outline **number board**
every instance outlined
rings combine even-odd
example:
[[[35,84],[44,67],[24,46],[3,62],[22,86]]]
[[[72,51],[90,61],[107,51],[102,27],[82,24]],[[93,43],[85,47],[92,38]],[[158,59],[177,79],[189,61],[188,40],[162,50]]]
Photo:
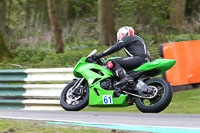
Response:
[[[103,95],[103,104],[113,104],[112,95]]]

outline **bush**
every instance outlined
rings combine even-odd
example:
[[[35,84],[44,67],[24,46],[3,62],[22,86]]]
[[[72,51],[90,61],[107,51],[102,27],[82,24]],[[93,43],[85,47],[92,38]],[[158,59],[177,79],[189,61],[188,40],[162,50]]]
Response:
[[[179,35],[171,35],[170,40],[172,42],[188,41],[193,40],[199,40],[200,38],[200,34],[181,34]]]
[[[26,50],[20,49],[15,50],[13,51],[16,56],[14,60],[14,62],[19,63],[26,63],[24,62],[31,63],[38,63],[42,61],[43,61],[47,54],[47,52],[39,50],[29,49],[24,49]]]
[[[88,48],[86,45],[81,45],[85,48],[78,47],[80,48],[77,48],[73,47],[73,49],[68,49],[63,53],[57,54],[53,52],[49,51],[40,50],[36,49],[27,49],[21,50],[23,49],[18,49],[13,51],[15,54],[15,58],[12,60],[7,60],[3,62],[0,66],[0,68],[7,69],[19,68],[18,65],[23,66],[23,68],[41,68],[60,67],[74,67],[75,65],[81,57],[87,56],[92,50],[97,49],[100,53],[108,47],[104,47],[92,46]],[[17,65],[10,66],[6,65],[9,64],[15,64]]]

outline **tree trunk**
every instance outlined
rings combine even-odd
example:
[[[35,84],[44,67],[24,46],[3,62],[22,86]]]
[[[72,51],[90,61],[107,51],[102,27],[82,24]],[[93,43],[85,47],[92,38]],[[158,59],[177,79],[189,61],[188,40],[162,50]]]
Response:
[[[33,15],[34,13],[33,17],[34,15],[33,20],[33,24],[36,28],[38,17],[38,10],[36,9],[34,9],[34,11]]]
[[[189,17],[190,17],[191,21],[190,22],[191,28],[192,30],[197,32],[198,34],[200,31],[200,1],[199,0],[195,0],[191,1],[191,0],[189,1],[191,2],[190,7],[191,5],[191,13]],[[188,3],[189,0],[187,1]]]
[[[28,0],[26,1],[25,10],[26,15],[25,18],[25,26],[27,29],[30,25],[31,14],[30,1]]]
[[[6,0],[0,0],[0,30],[5,31],[6,27],[6,11],[7,9]]]
[[[51,24],[52,29],[54,36],[54,41],[56,44],[56,53],[62,53],[64,52],[64,48],[62,36],[62,32],[61,27],[57,18],[56,13],[55,0],[48,0],[48,11]]]
[[[184,29],[185,17],[185,8],[186,0],[171,0],[171,1],[170,5],[172,9],[171,8],[170,17],[170,21],[172,25],[172,27],[177,28],[180,30],[183,30]]]
[[[60,0],[62,1],[58,1],[57,10],[58,15],[60,22],[61,20],[62,25],[66,25],[67,21],[69,17],[69,0]]]
[[[3,40],[3,35],[1,34],[1,30],[0,33],[0,61],[10,58],[14,57],[13,56],[13,55],[8,48],[5,43],[4,38]]]
[[[41,12],[42,17],[41,15],[42,19],[41,17],[41,26],[47,25],[46,26],[49,30],[51,27],[51,25],[50,20],[51,22],[49,15],[50,15],[48,11],[49,7],[47,6],[43,6]],[[55,11],[56,12],[56,9],[55,7]],[[57,14],[55,13],[55,15]],[[55,5],[56,5],[56,4],[55,3]],[[44,10],[45,9],[47,10]],[[57,16],[56,17],[57,19]]]
[[[100,35],[100,45],[111,45],[115,42],[116,38],[115,26],[113,12],[113,0],[99,0],[99,19]]]

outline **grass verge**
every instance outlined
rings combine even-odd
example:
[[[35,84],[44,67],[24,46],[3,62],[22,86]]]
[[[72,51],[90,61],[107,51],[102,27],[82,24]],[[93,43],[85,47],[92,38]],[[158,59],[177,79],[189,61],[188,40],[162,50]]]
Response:
[[[111,130],[107,130],[97,129],[92,128],[69,126],[71,125],[66,126],[52,125],[44,124],[44,122],[25,121],[18,120],[14,120],[0,119],[0,133],[109,133],[113,132]]]
[[[19,120],[15,120],[1,119],[0,117],[0,133],[147,133],[149,132],[135,131],[122,130],[114,129],[104,129],[100,128],[86,127],[70,125],[57,125],[47,124],[43,121],[44,122],[37,121]]]

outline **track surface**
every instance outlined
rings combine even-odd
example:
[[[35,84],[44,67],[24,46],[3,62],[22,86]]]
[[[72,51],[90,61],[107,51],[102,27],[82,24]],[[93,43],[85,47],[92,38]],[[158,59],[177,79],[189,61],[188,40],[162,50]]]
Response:
[[[134,113],[122,113],[100,112],[76,112],[54,111],[39,111],[7,110],[0,110],[0,118],[18,119],[35,120],[41,120],[51,122],[56,122],[77,123],[86,123],[95,124],[108,125],[125,126],[123,125],[130,126],[151,127],[157,128],[190,129],[195,129],[195,133],[196,131],[200,133],[200,114],[154,114],[148,113],[150,114]]]

